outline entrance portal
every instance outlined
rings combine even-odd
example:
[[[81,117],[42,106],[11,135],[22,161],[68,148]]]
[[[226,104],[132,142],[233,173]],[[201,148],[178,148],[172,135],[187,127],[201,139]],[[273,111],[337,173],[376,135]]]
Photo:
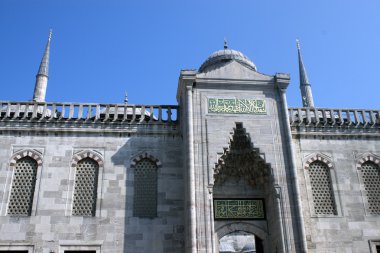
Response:
[[[232,233],[231,233],[224,236],[219,240],[219,253],[263,253],[263,249],[262,240],[258,237],[253,234],[242,231],[237,231]]]

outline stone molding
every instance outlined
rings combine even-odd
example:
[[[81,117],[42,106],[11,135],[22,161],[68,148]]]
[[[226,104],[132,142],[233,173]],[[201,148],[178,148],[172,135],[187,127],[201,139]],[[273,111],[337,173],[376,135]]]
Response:
[[[71,165],[72,167],[76,167],[78,162],[83,159],[87,158],[91,158],[92,159],[98,163],[99,167],[103,167],[104,162],[103,159],[99,153],[93,150],[83,150],[73,155],[73,157]]]
[[[8,252],[17,251],[17,252],[21,251],[29,253],[33,253],[34,251],[35,246],[32,244],[25,243],[19,242],[21,243],[12,241],[8,243],[6,242],[0,244],[0,248],[1,252]]]
[[[133,158],[132,157],[131,165],[130,163],[131,168],[135,168],[136,164],[139,162],[144,159],[148,159],[155,163],[156,163],[157,168],[160,168],[162,165],[161,161],[159,159],[152,155],[147,152],[145,152],[141,154]]]
[[[333,164],[331,160],[325,156],[321,154],[317,153],[312,155],[306,160],[304,167],[305,169],[309,169],[311,164],[316,161],[320,161],[326,164],[328,168],[333,169]]]
[[[379,157],[375,155],[370,153],[367,153],[363,155],[357,160],[356,167],[359,170],[361,170],[361,168],[364,163],[369,161],[372,162],[378,166],[380,166],[380,159]]]
[[[23,149],[25,150],[18,151],[12,155],[11,159],[10,160],[10,164],[11,168],[15,168],[13,167],[15,166],[17,161],[25,157],[29,157],[35,160],[36,161],[38,166],[37,169],[41,168],[43,161],[42,154],[36,150],[32,149]]]

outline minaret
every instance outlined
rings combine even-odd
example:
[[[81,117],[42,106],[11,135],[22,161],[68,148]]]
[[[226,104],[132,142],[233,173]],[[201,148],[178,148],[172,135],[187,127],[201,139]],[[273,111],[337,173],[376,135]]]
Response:
[[[124,102],[126,104],[128,104],[128,96],[127,91],[125,91],[125,95]]]
[[[300,83],[300,87],[301,93],[303,106],[306,107],[314,107],[314,103],[312,93],[310,82],[309,82],[305,67],[303,63],[303,62],[300,49],[300,44],[298,40],[297,41],[298,58],[299,64]]]
[[[48,78],[49,60],[50,48],[50,44],[52,36],[52,30],[50,30],[47,44],[46,45],[45,51],[42,59],[40,65],[38,72],[36,76],[36,80],[33,98],[33,101],[40,102],[45,102],[46,91],[47,87]]]

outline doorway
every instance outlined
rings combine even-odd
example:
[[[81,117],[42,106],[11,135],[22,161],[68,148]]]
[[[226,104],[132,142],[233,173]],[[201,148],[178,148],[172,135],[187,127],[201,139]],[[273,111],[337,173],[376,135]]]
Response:
[[[263,248],[263,244],[261,239],[253,234],[243,231],[236,231],[223,236],[219,241],[219,253],[262,253],[264,252]]]

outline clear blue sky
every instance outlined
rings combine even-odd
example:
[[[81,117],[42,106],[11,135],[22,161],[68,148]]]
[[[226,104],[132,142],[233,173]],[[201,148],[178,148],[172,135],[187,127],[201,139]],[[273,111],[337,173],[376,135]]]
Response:
[[[0,0],[0,100],[11,100],[24,101],[32,98],[36,73],[46,44],[49,28],[53,28],[47,101],[123,103],[124,91],[128,91],[130,104],[176,104],[176,91],[180,69],[197,69],[210,54],[223,47],[223,38],[227,37],[230,48],[241,51],[253,61],[260,72],[272,75],[278,72],[290,73],[292,80],[287,92],[289,106],[300,106],[298,67],[295,39],[300,39],[304,59],[313,90],[316,107],[379,108],[380,80],[378,76],[380,64],[380,0],[354,0],[276,1],[220,0],[182,1],[178,0],[124,1],[36,1]]]

